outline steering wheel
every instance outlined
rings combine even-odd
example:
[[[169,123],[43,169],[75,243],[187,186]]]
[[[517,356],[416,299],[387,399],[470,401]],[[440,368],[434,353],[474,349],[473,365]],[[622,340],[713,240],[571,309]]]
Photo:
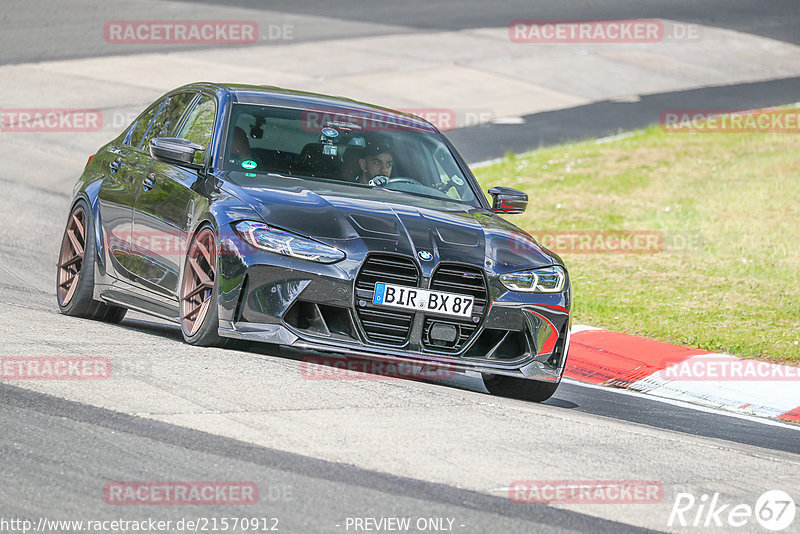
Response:
[[[377,187],[384,187],[390,184],[394,183],[398,183],[415,184],[422,185],[420,182],[412,178],[404,177],[390,178],[384,175],[378,175],[373,178],[368,182],[370,186]]]
[[[406,177],[396,177],[398,178],[393,178],[388,180],[387,184],[398,183],[416,184],[423,185],[422,183],[417,180],[412,178]]]

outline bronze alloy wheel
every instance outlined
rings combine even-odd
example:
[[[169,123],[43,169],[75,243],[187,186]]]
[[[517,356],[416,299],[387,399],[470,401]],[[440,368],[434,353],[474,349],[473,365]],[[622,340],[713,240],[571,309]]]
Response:
[[[188,252],[181,293],[181,326],[186,336],[192,336],[196,334],[209,312],[216,278],[217,260],[216,241],[213,229],[205,228],[198,233],[193,240]]]
[[[59,257],[58,270],[58,284],[57,293],[60,305],[65,307],[72,301],[79,283],[80,275],[83,264],[86,245],[86,212],[79,204],[72,213],[63,238]]]

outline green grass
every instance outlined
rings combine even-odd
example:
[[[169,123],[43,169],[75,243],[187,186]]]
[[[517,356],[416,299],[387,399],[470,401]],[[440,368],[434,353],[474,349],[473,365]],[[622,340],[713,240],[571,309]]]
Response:
[[[800,134],[675,134],[654,127],[605,143],[590,141],[541,149],[523,157],[507,156],[502,162],[474,171],[484,189],[499,184],[526,191],[531,199],[527,212],[508,218],[535,236],[543,231],[566,230],[593,231],[597,230],[660,231],[665,235],[665,250],[655,254],[563,254],[573,282],[575,295],[574,318],[576,322],[709,350],[800,365]],[[691,246],[680,246],[689,239]]]

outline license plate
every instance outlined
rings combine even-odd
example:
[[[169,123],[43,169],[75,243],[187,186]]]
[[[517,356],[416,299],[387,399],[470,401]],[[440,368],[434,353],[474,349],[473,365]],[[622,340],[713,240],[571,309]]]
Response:
[[[471,317],[474,298],[470,296],[396,285],[379,282],[375,284],[373,304],[384,306],[423,311],[429,313],[467,318]]]

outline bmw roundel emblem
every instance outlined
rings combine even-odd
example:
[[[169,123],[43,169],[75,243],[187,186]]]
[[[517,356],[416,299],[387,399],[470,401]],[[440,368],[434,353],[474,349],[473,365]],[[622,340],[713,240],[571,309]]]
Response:
[[[430,252],[426,251],[418,251],[418,256],[421,260],[425,261],[429,261],[433,259],[433,255]]]

